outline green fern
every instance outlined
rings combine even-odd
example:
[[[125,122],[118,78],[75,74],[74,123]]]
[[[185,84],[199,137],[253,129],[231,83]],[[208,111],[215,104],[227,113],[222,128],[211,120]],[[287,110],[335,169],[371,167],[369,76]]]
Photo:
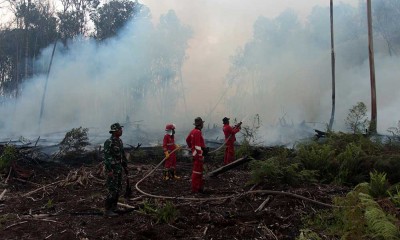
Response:
[[[371,196],[366,194],[360,193],[359,196],[363,205],[365,206],[365,218],[367,223],[368,229],[367,231],[371,234],[373,238],[388,240],[400,239],[400,234],[398,229],[394,223],[396,219],[389,215],[385,214],[385,212],[381,209],[379,205]]]
[[[364,155],[360,145],[355,143],[351,143],[346,146],[346,147],[345,151],[341,153],[337,156],[337,159],[340,165],[339,173],[338,174],[335,179],[336,183],[342,184],[351,183],[357,182],[358,181],[354,181],[355,177],[359,174],[358,169],[359,171],[360,157]]]
[[[308,145],[300,145],[298,149],[298,153],[296,159],[300,161],[303,165],[305,169],[314,171],[318,171],[319,179],[323,182],[331,182],[336,174],[335,167],[334,168],[335,163],[334,159],[335,155],[335,151],[330,145],[324,144],[313,143]]]
[[[384,197],[388,196],[388,192],[389,184],[386,178],[386,173],[381,173],[374,170],[373,172],[370,172],[370,184],[369,182],[370,189],[369,191],[370,195],[374,197],[375,198]]]
[[[388,191],[388,196],[389,194],[390,199],[395,205],[396,207],[400,207],[400,194],[399,185],[396,186],[392,189],[394,190]]]

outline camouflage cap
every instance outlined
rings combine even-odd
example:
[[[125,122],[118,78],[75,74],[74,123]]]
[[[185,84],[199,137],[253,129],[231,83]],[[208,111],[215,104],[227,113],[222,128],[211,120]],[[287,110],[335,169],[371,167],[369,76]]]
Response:
[[[119,130],[122,129],[123,125],[122,127],[119,123],[115,123],[110,126],[110,130],[109,133],[111,133]]]

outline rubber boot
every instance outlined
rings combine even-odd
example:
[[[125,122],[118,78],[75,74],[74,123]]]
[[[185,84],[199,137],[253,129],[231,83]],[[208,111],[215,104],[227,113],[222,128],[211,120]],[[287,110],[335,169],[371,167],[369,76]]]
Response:
[[[172,173],[175,180],[179,180],[182,178],[176,174],[176,170],[172,170],[174,171]]]
[[[118,206],[119,194],[115,195],[117,196],[114,196],[112,204],[112,210],[117,213],[119,211]]]
[[[106,217],[114,217],[119,216],[117,213],[111,210],[106,210],[104,214]]]
[[[107,217],[114,217],[119,215],[112,210],[113,204],[113,199],[111,198],[107,198],[105,201],[105,211],[104,215]]]
[[[163,179],[165,180],[169,180],[170,178],[169,170],[167,169],[165,169],[163,173]]]
[[[173,169],[169,169],[168,172],[169,175],[171,180],[174,179],[174,170]]]

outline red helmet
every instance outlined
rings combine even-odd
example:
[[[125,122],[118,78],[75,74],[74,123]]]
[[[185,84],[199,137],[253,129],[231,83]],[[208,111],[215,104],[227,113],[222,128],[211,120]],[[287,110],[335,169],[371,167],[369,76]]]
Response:
[[[165,128],[166,132],[168,130],[174,130],[175,128],[175,124],[167,124]]]

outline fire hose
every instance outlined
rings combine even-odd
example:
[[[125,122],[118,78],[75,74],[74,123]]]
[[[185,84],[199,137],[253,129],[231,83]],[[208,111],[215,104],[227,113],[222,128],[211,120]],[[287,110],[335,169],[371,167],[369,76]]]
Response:
[[[292,197],[304,200],[319,205],[327,207],[339,207],[334,205],[321,202],[292,193],[288,192],[281,191],[267,190],[252,190],[237,194],[229,195],[230,196],[216,197],[199,198],[191,197],[180,197],[166,196],[151,194],[145,192],[139,188],[139,184],[152,174],[155,170],[163,164],[168,157],[164,157],[162,161],[157,165],[135,184],[135,189],[144,195],[149,197],[163,199],[183,200],[194,201],[198,201],[217,200],[221,200],[243,196],[249,194],[254,194],[261,193],[273,195],[283,195]],[[179,150],[191,150],[191,149],[179,147],[170,152],[173,153]],[[213,151],[214,153],[221,148],[221,147]]]

